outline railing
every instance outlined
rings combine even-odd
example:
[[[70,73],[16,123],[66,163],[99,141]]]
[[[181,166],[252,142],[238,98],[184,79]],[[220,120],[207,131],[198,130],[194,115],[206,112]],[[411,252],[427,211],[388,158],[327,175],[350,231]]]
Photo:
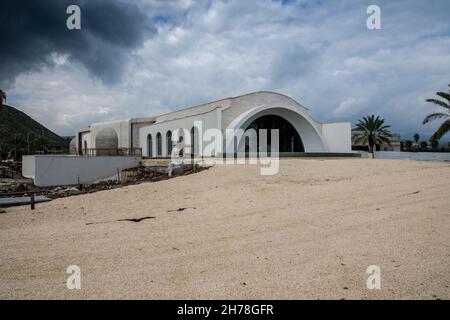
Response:
[[[88,148],[82,150],[82,155],[85,156],[142,156],[142,148]]]
[[[14,170],[8,167],[0,167],[0,178],[5,178],[14,179],[15,174]]]
[[[0,193],[0,198],[4,197],[2,196],[7,196],[9,199],[9,197],[18,195],[25,196],[29,196],[30,198],[30,206],[31,210],[35,210],[35,194],[40,192],[34,191],[27,191],[23,192],[14,192],[4,193]]]
[[[0,167],[7,168],[16,172],[21,172],[22,166],[22,162],[17,160],[13,161],[4,160],[0,162]]]

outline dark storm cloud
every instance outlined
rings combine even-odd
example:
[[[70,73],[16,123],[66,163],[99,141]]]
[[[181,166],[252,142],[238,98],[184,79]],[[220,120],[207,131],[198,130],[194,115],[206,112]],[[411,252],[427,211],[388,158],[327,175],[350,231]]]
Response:
[[[11,85],[19,74],[38,70],[43,66],[53,64],[52,53],[68,54],[71,60],[82,63],[92,75],[109,84],[117,82],[121,76],[133,50],[140,47],[146,39],[152,36],[156,32],[151,19],[141,12],[138,7],[132,4],[113,0],[106,1],[98,0],[1,0],[0,5],[0,86],[5,87]],[[66,12],[67,7],[72,4],[80,5],[81,11],[81,30],[67,30],[66,21],[69,16]]]

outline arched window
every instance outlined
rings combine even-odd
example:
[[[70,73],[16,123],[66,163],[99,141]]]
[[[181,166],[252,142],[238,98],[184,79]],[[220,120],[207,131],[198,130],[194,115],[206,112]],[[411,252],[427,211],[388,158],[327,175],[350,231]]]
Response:
[[[153,150],[152,135],[150,134],[148,134],[147,139],[148,153],[148,157],[153,157]]]
[[[167,152],[167,156],[171,156],[172,152],[172,132],[169,130],[166,134],[166,138]]]
[[[162,156],[162,140],[161,133],[158,132],[156,136],[157,142],[156,140],[157,146],[157,156]]]

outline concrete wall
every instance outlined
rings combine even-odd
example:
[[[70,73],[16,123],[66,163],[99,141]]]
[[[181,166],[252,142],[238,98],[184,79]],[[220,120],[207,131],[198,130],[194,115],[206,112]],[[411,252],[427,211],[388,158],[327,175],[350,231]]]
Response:
[[[351,152],[351,122],[339,122],[337,123],[328,123],[322,124],[322,137],[324,141],[328,148],[328,152]]]
[[[32,156],[23,156],[22,159],[22,175],[25,177],[34,179],[35,171],[35,158]]]
[[[45,186],[68,185],[80,183],[90,183],[96,180],[109,177],[117,173],[117,169],[125,169],[138,166],[141,159],[140,157],[112,156],[85,157],[79,156],[40,155],[35,155],[31,156],[23,156],[22,174],[26,177],[33,178],[35,186]]]
[[[450,153],[428,152],[406,152],[384,151],[378,151],[374,153],[374,159],[390,159],[409,160],[432,161],[450,161]]]

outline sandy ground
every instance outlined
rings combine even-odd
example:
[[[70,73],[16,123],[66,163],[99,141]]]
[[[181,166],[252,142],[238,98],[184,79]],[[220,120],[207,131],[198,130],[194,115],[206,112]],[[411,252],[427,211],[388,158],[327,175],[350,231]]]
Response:
[[[98,193],[59,199],[45,204],[39,204],[33,213],[28,206],[12,208],[0,216],[0,298],[50,298],[83,299],[102,298],[285,299],[382,299],[450,299],[450,163],[357,159],[291,159],[281,161],[280,173],[274,176],[260,176],[257,166],[218,166],[197,174],[154,183],[146,183]],[[66,289],[67,267],[73,263],[81,268],[81,290]],[[371,264],[381,268],[381,290],[368,290],[366,269]],[[147,217],[156,217],[138,222],[116,220]]]

